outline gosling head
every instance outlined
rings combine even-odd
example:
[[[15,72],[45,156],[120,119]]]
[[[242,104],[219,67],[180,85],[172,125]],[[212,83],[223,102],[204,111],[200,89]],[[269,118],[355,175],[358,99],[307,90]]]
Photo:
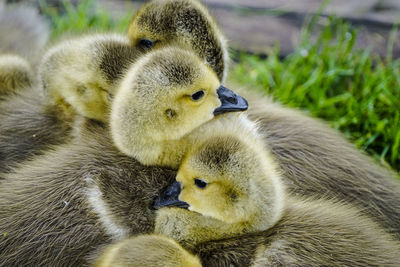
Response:
[[[108,121],[110,101],[115,93],[115,82],[121,77],[128,65],[136,60],[142,53],[131,46],[127,38],[123,36],[115,34],[97,34],[62,42],[51,49],[46,53],[39,69],[39,78],[43,85],[44,93],[48,96],[50,100],[61,106],[72,107],[72,111],[77,113],[85,117],[102,121]]]
[[[143,50],[148,50],[154,48],[162,47],[168,44],[180,45],[191,49],[198,55],[217,73],[217,77],[223,82],[226,75],[227,66],[229,59],[226,42],[217,25],[208,11],[198,0],[154,0],[142,6],[133,18],[128,29],[128,37],[135,46]]]
[[[175,220],[188,221],[183,223],[188,227],[192,224],[199,224],[204,223],[204,227],[214,235],[208,238],[225,237],[229,234],[266,230],[275,224],[281,217],[284,203],[283,187],[275,166],[270,156],[257,141],[249,140],[233,133],[229,135],[214,136],[189,150],[180,167],[176,178],[177,182],[171,185],[155,202],[155,208],[168,207],[161,210],[157,228],[160,233],[170,234],[170,226],[161,226]],[[200,242],[207,238],[193,231],[183,231],[178,234],[195,236]],[[178,240],[192,239],[190,237],[180,236]],[[183,209],[169,208],[172,207],[187,208],[189,211]],[[223,229],[223,233],[218,233],[217,228]],[[197,214],[202,215],[203,219],[199,219]],[[182,227],[182,222],[177,222],[176,223]]]
[[[185,135],[206,122],[213,119],[215,115],[226,112],[247,110],[247,101],[221,85],[213,70],[207,66],[193,53],[176,47],[168,47],[153,51],[142,58],[132,66],[123,80],[112,104],[110,125],[112,136],[117,147],[126,154],[134,157],[144,164],[157,164],[157,158],[163,151],[164,144],[181,139]]]
[[[119,242],[108,247],[94,265],[94,267],[128,266],[135,267],[159,267],[163,266],[186,267],[202,267],[199,258],[189,253],[173,239],[158,235],[139,235]]]
[[[7,95],[15,92],[21,89],[31,86],[33,83],[33,72],[29,63],[23,58],[17,55],[9,54],[0,55],[0,95]]]

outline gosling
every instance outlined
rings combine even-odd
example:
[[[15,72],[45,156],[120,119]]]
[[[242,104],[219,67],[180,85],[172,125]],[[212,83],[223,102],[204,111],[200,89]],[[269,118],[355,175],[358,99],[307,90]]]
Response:
[[[281,177],[271,156],[258,139],[243,138],[243,127],[230,134],[221,135],[217,133],[194,145],[186,155],[179,169],[176,180],[155,203],[156,208],[168,206],[159,210],[156,220],[155,232],[173,238],[192,251],[199,251],[203,264],[207,266],[227,266],[232,263],[237,266],[242,266],[244,260],[252,259],[252,266],[286,266],[290,265],[309,266],[363,266],[367,265],[380,266],[397,266],[400,262],[400,244],[369,218],[362,216],[357,208],[339,202],[320,199],[297,198],[285,193]],[[243,255],[244,259],[232,259],[228,245],[225,252],[224,246],[213,245],[214,243],[221,244],[235,242],[242,248],[234,247],[235,255]],[[244,238],[248,242],[239,242]]]
[[[217,115],[228,112],[243,111],[247,109],[247,101],[232,91],[222,86],[213,70],[202,62],[200,58],[189,51],[176,47],[170,47],[157,50],[143,57],[132,66],[121,83],[111,107],[110,128],[114,142],[119,149],[127,155],[133,157],[145,165],[160,165],[174,168],[178,166],[182,155],[188,143],[185,136],[204,124],[210,121]]]
[[[99,34],[97,35],[91,35],[75,39],[62,42],[48,51],[45,56],[40,67],[40,77],[44,92],[53,105],[64,106],[66,110],[70,107],[71,112],[75,112],[82,116],[104,122],[108,120],[107,116],[109,112],[110,103],[115,93],[116,85],[116,81],[123,76],[125,70],[143,54],[140,50],[135,49],[130,46],[129,42],[124,36],[116,34]]]

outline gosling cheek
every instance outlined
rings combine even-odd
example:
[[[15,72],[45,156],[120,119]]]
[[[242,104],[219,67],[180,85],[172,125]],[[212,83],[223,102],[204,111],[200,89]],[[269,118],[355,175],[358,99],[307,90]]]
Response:
[[[202,213],[202,209],[200,209],[197,205],[190,205],[188,209],[188,210],[202,214],[204,213]]]
[[[186,201],[188,201],[188,200],[186,192],[182,191],[178,198],[180,199],[178,200],[185,202],[190,203]]]
[[[186,193],[185,191],[185,193],[183,192],[182,191],[178,198],[179,200],[187,203],[188,204],[189,204],[188,210],[190,211],[194,211],[193,208],[192,204],[190,203],[191,201],[190,196],[189,198],[187,194]]]

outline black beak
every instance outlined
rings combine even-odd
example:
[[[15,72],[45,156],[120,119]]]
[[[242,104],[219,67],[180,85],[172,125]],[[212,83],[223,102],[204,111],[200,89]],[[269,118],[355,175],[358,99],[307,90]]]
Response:
[[[185,202],[179,200],[179,195],[181,191],[181,184],[178,182],[174,182],[174,183],[167,187],[160,195],[156,200],[153,205],[154,209],[159,209],[163,207],[169,207],[171,206],[183,208],[187,209],[189,206],[189,204]]]
[[[217,90],[218,96],[221,102],[221,106],[214,110],[214,115],[223,114],[221,113],[240,111],[244,111],[248,109],[248,102],[242,97],[229,89],[222,86],[220,86]]]

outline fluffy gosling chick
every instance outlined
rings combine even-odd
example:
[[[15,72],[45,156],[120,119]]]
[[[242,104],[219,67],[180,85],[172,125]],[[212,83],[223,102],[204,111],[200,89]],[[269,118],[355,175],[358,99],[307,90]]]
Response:
[[[235,242],[240,245],[233,248],[236,254],[252,260],[253,266],[286,266],[290,265],[307,266],[364,266],[369,264],[373,266],[397,266],[400,262],[400,246],[393,238],[368,217],[363,217],[356,208],[339,203],[321,200],[298,199],[285,194],[278,174],[271,158],[264,149],[251,139],[244,137],[238,132],[227,135],[216,135],[193,147],[186,155],[175,179],[181,184],[175,183],[166,192],[167,196],[180,195],[175,204],[161,200],[156,201],[156,206],[174,206],[183,207],[182,202],[189,204],[188,210],[180,208],[164,208],[160,210],[156,219],[155,232],[169,236],[193,251],[199,252],[203,264],[207,266],[224,266],[230,264],[241,266],[246,259],[232,258],[230,248],[213,244]],[[249,240],[243,244],[239,241],[243,238]],[[211,252],[207,247],[214,248]]]
[[[33,83],[33,73],[30,64],[26,60],[19,56],[10,54],[6,54],[4,55],[0,55],[0,95],[7,95],[21,89],[31,86]]]
[[[102,121],[107,121],[109,112],[110,102],[115,92],[116,85],[114,84],[122,75],[127,67],[137,59],[143,53],[132,47],[126,37],[115,34],[99,34],[97,35],[91,35],[75,39],[62,42],[51,49],[46,53],[39,70],[40,79],[43,85],[44,91],[56,105],[64,106],[68,108],[72,106],[72,110],[85,117]]]
[[[130,24],[128,31],[128,36],[134,46],[144,49],[163,46],[167,43],[177,45],[189,46],[197,54],[216,72],[219,79],[224,81],[228,67],[229,58],[226,41],[208,10],[198,1],[194,0],[155,0],[143,5],[134,16]]]
[[[121,83],[112,105],[111,112],[110,126],[113,139],[117,147],[126,154],[135,158],[145,165],[164,165],[175,167],[179,164],[181,155],[170,156],[170,151],[185,151],[181,144],[180,139],[201,125],[213,119],[215,115],[227,112],[247,110],[247,101],[221,85],[214,71],[202,62],[195,54],[177,47],[170,47],[157,50],[143,57],[133,65]]]
[[[180,167],[176,178],[177,182],[169,187],[169,192],[180,193],[178,198],[171,199],[169,194],[160,196],[155,205],[156,209],[165,206],[178,206],[185,207],[184,202],[189,204],[188,208],[191,212],[183,210],[176,210],[176,215],[182,219],[182,226],[170,230],[168,223],[163,226],[159,225],[164,233],[178,229],[178,236],[173,236],[179,241],[184,241],[193,244],[210,240],[224,238],[250,232],[262,231],[271,227],[281,218],[284,205],[284,189],[276,167],[271,157],[258,137],[254,126],[246,127],[246,116],[240,116],[235,120],[220,121],[218,125],[214,124],[206,137],[195,143],[188,151]],[[198,214],[202,216],[195,215],[200,222],[195,225],[185,225],[190,222],[183,219],[189,213]],[[159,219],[163,217],[163,210],[159,211]],[[175,212],[172,209],[167,209],[166,213]],[[201,232],[200,229],[209,229]],[[183,218],[178,214],[182,213]],[[156,225],[156,230],[160,230]]]
[[[158,235],[141,235],[124,240],[108,247],[102,255],[100,259],[95,263],[93,267],[142,267],[200,267],[202,266],[199,259],[195,256],[191,254],[183,248],[175,241],[173,239]]]

